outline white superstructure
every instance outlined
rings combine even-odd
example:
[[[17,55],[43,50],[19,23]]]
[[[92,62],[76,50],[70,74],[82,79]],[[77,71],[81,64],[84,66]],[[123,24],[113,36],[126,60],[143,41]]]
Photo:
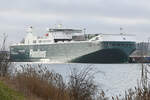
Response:
[[[22,40],[21,44],[29,45],[27,44],[42,44],[53,43],[57,42],[62,41],[62,42],[71,41],[73,40],[73,36],[75,36],[77,35],[75,34],[79,34],[76,36],[82,36],[83,36],[82,30],[76,29],[64,29],[60,28],[56,29],[48,29],[47,35],[46,33],[45,36],[41,37],[39,37],[35,36],[32,32],[32,27],[29,27],[27,31],[27,35],[23,41]]]
[[[72,29],[56,28],[50,28],[48,29],[46,34],[43,35],[45,36],[39,37],[35,36],[32,31],[33,30],[32,27],[29,27],[27,30],[27,35],[23,41],[20,43],[16,45],[24,45],[41,44],[45,44],[62,43],[69,43],[69,42],[71,43],[76,41],[77,42],[84,42],[101,41],[126,41],[124,42],[129,41],[136,41],[135,36],[136,35],[128,34],[122,34],[124,33],[116,34],[101,34],[103,33],[97,34],[84,34],[82,30],[78,29]]]

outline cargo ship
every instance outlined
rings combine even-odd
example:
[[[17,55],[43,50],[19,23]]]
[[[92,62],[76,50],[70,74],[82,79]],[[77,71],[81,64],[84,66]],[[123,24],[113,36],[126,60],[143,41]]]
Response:
[[[136,35],[122,33],[118,34],[101,34],[103,33],[97,34],[87,34],[86,35],[85,30],[77,29],[61,28],[63,27],[53,28],[49,28],[44,36],[40,37],[36,36],[33,32],[33,28],[32,27],[28,28],[26,37],[19,43],[11,45],[10,48],[10,60],[14,62],[41,62],[62,63],[127,63],[129,59],[129,55],[136,49],[135,36]]]

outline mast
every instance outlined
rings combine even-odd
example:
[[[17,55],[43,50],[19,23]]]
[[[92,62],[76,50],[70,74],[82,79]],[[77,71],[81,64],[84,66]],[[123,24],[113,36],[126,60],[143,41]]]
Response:
[[[1,50],[4,51],[7,49],[5,47],[6,43],[5,45],[6,41],[6,40],[8,36],[7,37],[6,33],[3,34],[4,38],[3,36],[3,41]]]

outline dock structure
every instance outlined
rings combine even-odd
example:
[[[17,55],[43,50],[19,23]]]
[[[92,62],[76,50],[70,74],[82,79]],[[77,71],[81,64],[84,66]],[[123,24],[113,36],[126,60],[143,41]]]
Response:
[[[149,42],[141,42],[136,44],[136,50],[128,57],[130,58],[129,62],[134,63],[150,63],[150,46]]]

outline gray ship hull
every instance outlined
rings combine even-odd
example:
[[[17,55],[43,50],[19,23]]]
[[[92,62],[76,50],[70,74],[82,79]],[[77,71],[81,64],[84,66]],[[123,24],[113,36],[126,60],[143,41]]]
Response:
[[[117,63],[128,62],[128,58],[131,53],[135,50],[135,42],[117,42],[111,41],[107,42],[103,41],[104,42],[94,41],[92,42],[86,41],[82,42],[75,42],[63,43],[45,44],[27,45],[15,45],[10,47],[10,57],[11,61],[19,62],[38,61],[43,61],[55,63],[66,63],[70,62],[81,63]]]

